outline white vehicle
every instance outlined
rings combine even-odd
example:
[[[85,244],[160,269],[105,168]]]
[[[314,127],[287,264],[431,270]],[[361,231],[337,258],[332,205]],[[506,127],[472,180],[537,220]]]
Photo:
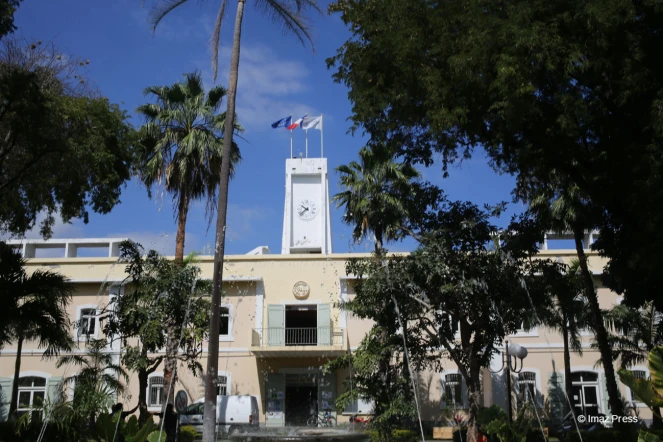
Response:
[[[217,432],[221,431],[229,433],[246,430],[259,427],[259,411],[257,397],[246,395],[244,396],[217,396]],[[200,399],[187,407],[180,415],[180,426],[189,425],[194,427],[198,433],[202,433],[204,406],[204,399]]]

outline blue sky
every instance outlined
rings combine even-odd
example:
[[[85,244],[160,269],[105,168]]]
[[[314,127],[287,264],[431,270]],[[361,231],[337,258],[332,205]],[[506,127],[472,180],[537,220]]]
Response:
[[[245,14],[237,108],[239,121],[247,130],[239,144],[244,158],[230,187],[229,228],[227,254],[242,254],[260,245],[267,245],[273,253],[280,253],[286,160],[289,154],[289,136],[287,130],[273,130],[269,124],[287,115],[324,115],[324,144],[330,170],[330,195],[339,192],[338,177],[332,169],[355,159],[363,141],[361,137],[347,134],[351,110],[346,88],[333,82],[325,62],[350,35],[338,16],[320,15],[312,16],[315,52],[301,46],[295,38],[283,35],[281,29],[260,14],[249,0]],[[208,86],[212,84],[208,44],[218,1],[192,1],[172,13],[153,34],[147,20],[147,13],[154,0],[147,0],[141,9],[141,0],[116,0],[103,2],[76,0],[25,0],[16,14],[17,34],[31,40],[53,41],[62,52],[90,59],[88,75],[109,99],[129,112],[135,125],[142,124],[133,111],[146,100],[141,93],[146,86],[171,84],[181,79],[182,74],[198,70],[202,72]],[[88,223],[57,224],[55,237],[129,237],[164,253],[173,253],[176,227],[170,198],[167,194],[150,200],[145,189],[133,180],[123,192],[121,204],[106,216],[93,214]],[[451,178],[443,179],[439,164],[424,171],[425,178],[440,185],[452,198],[472,201],[479,204],[509,201],[514,178],[494,174],[483,157],[477,157],[451,170]],[[214,225],[208,230],[203,203],[193,207],[187,220],[186,251],[210,252],[214,236]],[[372,244],[351,245],[351,228],[341,223],[341,211],[332,207],[333,252],[372,250]],[[236,3],[230,2],[223,31],[218,82],[225,86]],[[309,135],[310,154],[319,154],[319,132],[313,130]],[[296,154],[304,151],[304,131],[294,133]],[[390,245],[390,250],[412,250],[413,242]],[[326,12],[328,2],[320,4]],[[510,213],[519,208],[511,206]]]

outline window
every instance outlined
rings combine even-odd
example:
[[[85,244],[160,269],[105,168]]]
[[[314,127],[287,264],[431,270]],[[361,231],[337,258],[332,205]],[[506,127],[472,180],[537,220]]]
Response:
[[[220,307],[220,315],[219,336],[226,337],[230,335],[230,307]]]
[[[154,376],[149,378],[148,395],[148,407],[162,407],[164,400],[164,378],[161,376]]]
[[[636,379],[646,379],[647,375],[645,371],[643,370],[631,370],[631,371]],[[640,399],[637,398],[633,391],[630,392],[631,397],[631,401],[636,402],[640,402]]]
[[[217,377],[217,396],[220,395],[227,395],[228,393],[228,378],[229,377],[221,375]]]
[[[97,323],[97,311],[96,307],[85,306],[85,307],[79,309],[78,313],[77,328],[77,337],[86,339],[90,337],[96,337],[97,335],[98,324]]]
[[[42,406],[45,397],[46,389],[46,379],[41,377],[31,376],[19,378],[18,385],[17,412],[18,416],[31,412],[31,419],[41,419],[41,412],[38,408]]]
[[[535,403],[537,390],[536,385],[536,373],[532,372],[522,372],[518,374],[518,384],[522,403]]]
[[[446,374],[444,377],[444,390],[442,401],[442,403],[448,407],[455,407],[462,406],[463,402],[462,397],[462,379],[461,374],[455,373],[453,374]]]

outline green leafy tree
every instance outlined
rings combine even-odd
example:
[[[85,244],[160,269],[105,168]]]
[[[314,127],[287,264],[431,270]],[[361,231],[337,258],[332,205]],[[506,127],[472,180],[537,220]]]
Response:
[[[220,324],[219,311],[222,289],[228,198],[228,190],[231,167],[230,160],[233,142],[233,125],[235,120],[236,98],[239,70],[242,25],[246,0],[239,0],[237,4],[229,73],[228,99],[225,124],[221,171],[219,179],[219,194],[217,210],[214,269],[212,300],[212,311],[210,323],[210,333],[216,333]],[[294,34],[303,44],[312,41],[308,26],[306,14],[310,9],[320,11],[316,0],[299,0],[294,2],[283,0],[257,0],[252,3],[273,21],[281,25],[286,33]],[[218,370],[218,343],[215,339],[210,341],[208,349],[208,364],[205,376],[205,385],[204,442],[211,442],[215,439],[216,399],[215,382]],[[219,5],[218,14],[210,41],[212,56],[212,65],[215,81],[217,74],[221,27],[225,14],[227,0],[222,0]],[[155,30],[161,21],[176,8],[188,2],[188,0],[157,0],[151,12],[151,22]]]
[[[347,308],[360,318],[371,319],[379,326],[387,325],[408,349],[409,363],[416,372],[425,369],[441,371],[440,356],[451,359],[457,366],[467,388],[469,405],[468,441],[477,441],[477,417],[481,387],[479,378],[506,336],[521,328],[523,321],[546,290],[546,286],[533,275],[550,263],[546,261],[529,261],[531,247],[524,248],[522,238],[516,234],[506,236],[500,241],[495,239],[495,233],[499,231],[490,221],[491,216],[499,214],[499,209],[484,211],[469,203],[444,202],[419,225],[418,237],[421,243],[419,248],[409,256],[391,256],[378,263],[375,259],[352,261],[346,270],[360,278],[355,287],[356,297],[347,304]],[[388,316],[385,312],[397,309],[401,317]],[[381,394],[378,384],[370,396]],[[375,308],[384,304],[384,299],[389,300],[384,308]]]
[[[125,391],[125,385],[129,379],[128,375],[123,368],[115,363],[113,354],[106,351],[108,343],[107,339],[91,339],[86,342],[85,354],[71,354],[62,356],[58,359],[57,368],[67,365],[75,366],[78,370],[77,374],[64,378],[64,384],[72,387],[74,392],[71,407],[74,414],[84,418],[90,431],[94,428],[97,416],[111,407],[117,397]]]
[[[345,190],[333,196],[332,200],[339,208],[343,207],[345,211],[343,219],[345,223],[353,227],[353,240],[359,242],[370,233],[374,234],[376,254],[381,254],[384,241],[394,241],[405,235],[402,229],[408,216],[407,202],[414,196],[414,180],[421,176],[412,165],[395,162],[393,151],[383,145],[371,147],[364,147],[359,152],[360,161],[339,166],[335,169],[340,175],[340,185]]]
[[[572,351],[582,356],[583,350],[581,336],[581,331],[589,327],[590,323],[587,313],[587,303],[583,295],[583,290],[579,275],[579,262],[575,259],[565,270],[566,274],[560,274],[557,269],[548,269],[548,274],[542,276],[553,285],[549,290],[553,295],[551,303],[546,305],[542,314],[542,320],[545,325],[560,332],[563,340],[565,393],[568,398],[573,397],[570,356]],[[565,402],[565,409],[570,413],[575,411]]]
[[[14,24],[14,14],[18,8],[22,0],[5,0],[0,3],[0,38],[12,33],[16,30],[16,26]]]
[[[163,363],[168,364],[168,357],[176,364],[184,362],[194,374],[200,374],[202,370],[199,360],[202,354],[202,346],[207,336],[209,321],[209,301],[203,297],[208,295],[211,287],[210,281],[200,280],[200,269],[190,256],[181,263],[175,263],[150,250],[145,256],[142,246],[126,240],[120,246],[120,259],[127,264],[124,293],[112,301],[102,314],[105,319],[104,332],[114,340],[121,340],[123,348],[122,364],[130,370],[137,372],[139,384],[138,405],[141,425],[151,417],[147,407],[148,377]],[[174,354],[167,351],[166,355],[152,356],[170,341],[183,350]],[[163,396],[174,395],[174,385],[177,379],[172,377],[172,384],[164,382],[166,389]],[[171,372],[176,372],[171,364]]]
[[[108,213],[119,201],[121,188],[131,176],[134,133],[127,116],[119,107],[98,95],[85,76],[83,70],[89,62],[60,53],[54,46],[14,39],[4,39],[0,45],[0,204],[0,231],[20,235],[33,228],[39,214],[45,213],[41,226],[41,235],[50,236],[57,212],[65,223],[78,217],[88,222],[89,209],[102,214]]]
[[[660,110],[663,103],[663,63],[657,53],[663,41],[663,10],[657,1],[604,0],[540,2],[517,0],[505,3],[480,0],[440,2],[418,1],[403,3],[391,0],[377,3],[363,0],[337,0],[330,7],[349,28],[352,35],[328,61],[336,81],[347,85],[353,109],[353,129],[367,132],[373,143],[393,142],[409,160],[432,164],[438,154],[446,165],[483,147],[496,170],[515,174],[519,191],[536,181],[545,184],[560,182],[564,188],[576,187],[598,209],[596,223],[589,227],[601,229],[594,248],[609,259],[604,282],[636,305],[652,299],[661,310],[663,301],[657,294],[661,285],[663,232],[659,227],[663,221],[663,162],[660,155],[663,126]],[[611,395],[612,412],[617,412],[614,391]]]
[[[23,344],[27,341],[36,341],[39,348],[44,348],[43,358],[55,357],[60,351],[68,351],[72,349],[71,327],[67,307],[71,300],[72,287],[64,276],[52,271],[37,270],[28,275],[25,269],[24,262],[19,252],[11,248],[4,243],[0,243],[0,281],[3,310],[6,322],[2,323],[2,333],[6,342],[16,342],[16,356],[9,412],[12,417],[16,411],[18,402],[18,388]]]
[[[190,205],[195,200],[206,199],[208,215],[212,215],[217,204],[218,178],[221,172],[225,113],[217,113],[227,92],[222,86],[216,86],[205,95],[201,73],[185,74],[185,80],[172,86],[150,87],[145,90],[145,95],[156,97],[156,102],[140,106],[137,111],[147,119],[143,129],[140,177],[149,190],[157,183],[161,183],[166,191],[173,195],[177,225],[175,260],[180,263],[184,260],[186,223]],[[178,351],[175,329],[168,329],[168,335],[164,379],[165,385],[171,385],[177,369],[175,361]],[[241,157],[238,146],[233,142],[230,154],[231,161],[230,172],[231,176]],[[173,403],[175,397],[168,395],[167,403]],[[241,127],[235,124],[232,131],[240,131]]]

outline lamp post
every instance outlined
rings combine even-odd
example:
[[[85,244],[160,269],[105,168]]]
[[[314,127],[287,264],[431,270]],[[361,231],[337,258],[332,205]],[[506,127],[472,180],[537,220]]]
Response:
[[[493,373],[498,373],[506,369],[506,377],[507,403],[509,422],[512,422],[512,407],[511,384],[511,372],[520,373],[524,367],[523,362],[524,358],[529,354],[526,348],[518,344],[510,344],[505,340],[505,350],[502,356],[502,365],[500,369],[496,371],[489,370]],[[518,366],[518,358],[520,361],[520,366]]]

